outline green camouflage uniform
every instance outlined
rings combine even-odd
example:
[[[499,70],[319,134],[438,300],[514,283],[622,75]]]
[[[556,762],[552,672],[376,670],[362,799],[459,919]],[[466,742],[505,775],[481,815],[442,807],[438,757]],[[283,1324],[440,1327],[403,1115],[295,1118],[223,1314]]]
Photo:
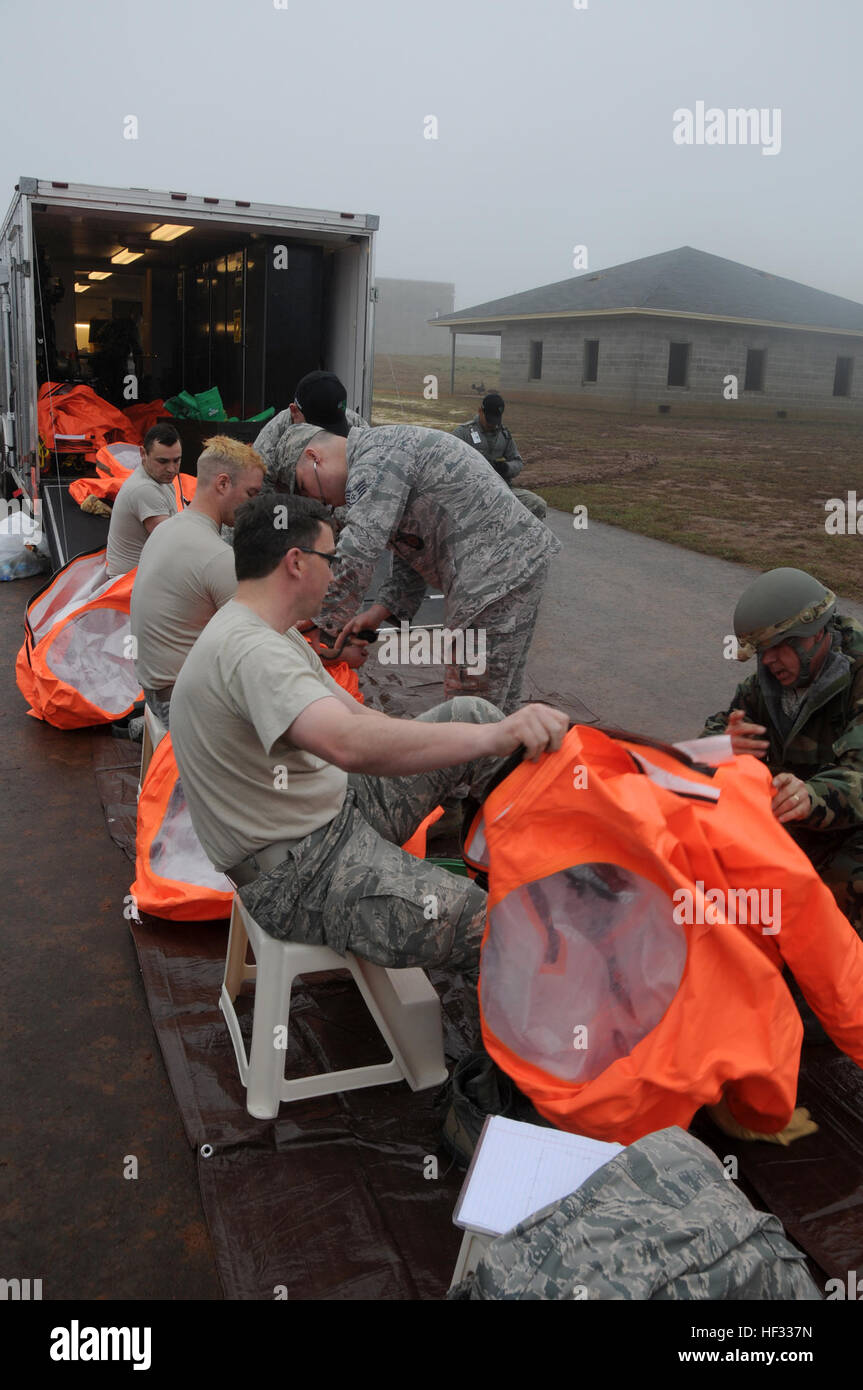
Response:
[[[253,447],[260,454],[267,466],[264,491],[269,491],[278,485],[289,486],[289,490],[293,491],[293,467],[284,468],[282,458],[282,448],[288,433],[294,427],[289,409],[277,415],[265,425],[255,440]],[[348,409],[345,413],[349,428],[370,429],[368,423],[355,411]]]
[[[424,818],[461,783],[468,782],[479,798],[502,764],[498,758],[483,758],[453,767],[405,777],[379,777],[351,773],[344,803],[336,818],[286,851],[285,861],[239,889],[243,902],[257,922],[273,937],[314,945],[326,944],[342,955],[347,950],[378,964],[394,968],[437,965],[476,966],[485,920],[487,894],[473,883],[401,850]],[[483,700],[462,696],[419,715],[422,722],[489,723],[501,719],[501,713]]]
[[[440,588],[445,597],[445,628],[485,631],[487,670],[482,674],[465,667],[447,667],[445,690],[447,697],[460,692],[481,695],[508,714],[520,703],[522,675],[535,624],[550,559],[561,547],[557,538],[516,500],[508,486],[478,458],[472,448],[442,431],[398,425],[350,432],[347,441],[346,523],[337,543],[340,559],[317,622],[327,632],[337,632],[358,612],[380,556],[386,547],[394,552],[393,575],[376,596],[398,622],[413,619],[429,584]]]
[[[833,647],[821,672],[806,690],[805,699],[794,717],[783,711],[783,689],[759,662],[758,671],[739,685],[729,709],[708,719],[701,736],[724,732],[731,709],[743,709],[751,722],[765,726],[769,746],[765,761],[772,774],[790,772],[805,783],[813,807],[807,821],[790,823],[785,827],[811,860],[857,931],[863,935],[863,628],[853,619],[835,615]]]
[[[524,464],[509,430],[502,425],[490,430],[484,430],[477,415],[474,419],[455,428],[452,432],[454,436],[464,441],[481,453],[505,482],[509,483],[515,496],[540,520],[545,520],[547,513],[547,504],[540,496],[526,489],[512,487],[513,481],[523,469]]]
[[[543,1209],[491,1243],[471,1276],[449,1292],[448,1298],[478,1300],[657,1300],[783,1300],[820,1301],[820,1295],[807,1270],[804,1256],[788,1241],[776,1216],[756,1210],[729,1178],[718,1158],[694,1137],[675,1126],[649,1135],[629,1146],[591,1176],[575,1193]]]

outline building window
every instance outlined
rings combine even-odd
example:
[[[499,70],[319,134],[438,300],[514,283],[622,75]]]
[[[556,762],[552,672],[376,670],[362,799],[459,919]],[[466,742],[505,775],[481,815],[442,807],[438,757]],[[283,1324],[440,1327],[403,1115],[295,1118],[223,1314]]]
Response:
[[[671,342],[669,349],[667,383],[668,387],[687,387],[690,344],[686,343],[677,343]]]
[[[542,373],[542,364],[543,346],[542,341],[531,340],[530,342],[529,359],[529,380],[537,380],[541,379]]]
[[[747,352],[744,387],[744,391],[762,391],[764,387],[764,381],[766,358],[766,350],[750,349]]]
[[[594,382],[598,381],[598,368],[599,340],[585,340],[584,347],[583,378],[583,383]]]
[[[833,396],[851,396],[851,382],[854,358],[838,356],[836,360],[833,388]]]

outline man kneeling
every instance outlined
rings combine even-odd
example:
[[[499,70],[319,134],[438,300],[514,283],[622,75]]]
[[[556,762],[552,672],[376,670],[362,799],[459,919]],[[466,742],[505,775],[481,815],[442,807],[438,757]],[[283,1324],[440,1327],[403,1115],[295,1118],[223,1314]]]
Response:
[[[559,747],[569,721],[560,710],[529,704],[507,718],[480,697],[460,696],[411,720],[393,718],[359,705],[327,675],[320,660],[293,626],[319,612],[336,557],[333,532],[324,507],[313,500],[269,494],[260,496],[238,509],[234,540],[238,593],[208,623],[186,659],[171,700],[171,728],[178,767],[196,833],[213,864],[237,882],[245,905],[263,928],[275,937],[351,951],[381,965],[393,967],[475,964],[484,925],[486,894],[476,885],[405,853],[399,848],[432,809],[463,784],[478,798],[504,758],[523,744],[529,759]]]

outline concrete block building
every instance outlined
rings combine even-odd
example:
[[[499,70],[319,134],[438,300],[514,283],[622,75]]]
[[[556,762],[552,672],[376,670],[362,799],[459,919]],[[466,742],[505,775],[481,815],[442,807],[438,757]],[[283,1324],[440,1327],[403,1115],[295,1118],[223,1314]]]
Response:
[[[842,417],[863,415],[863,305],[687,246],[482,304],[436,319],[433,332],[448,326],[452,335],[498,333],[501,341],[501,392],[512,399],[565,398],[596,407],[683,413],[737,401],[747,413]]]

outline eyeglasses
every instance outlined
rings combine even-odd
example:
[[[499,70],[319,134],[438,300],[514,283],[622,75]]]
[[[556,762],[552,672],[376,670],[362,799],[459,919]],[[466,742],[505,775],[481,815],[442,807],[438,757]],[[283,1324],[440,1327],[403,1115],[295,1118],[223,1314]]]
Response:
[[[331,569],[335,569],[341,561],[341,557],[335,552],[320,552],[314,549],[299,547],[295,547],[304,553],[317,555],[327,560]]]

